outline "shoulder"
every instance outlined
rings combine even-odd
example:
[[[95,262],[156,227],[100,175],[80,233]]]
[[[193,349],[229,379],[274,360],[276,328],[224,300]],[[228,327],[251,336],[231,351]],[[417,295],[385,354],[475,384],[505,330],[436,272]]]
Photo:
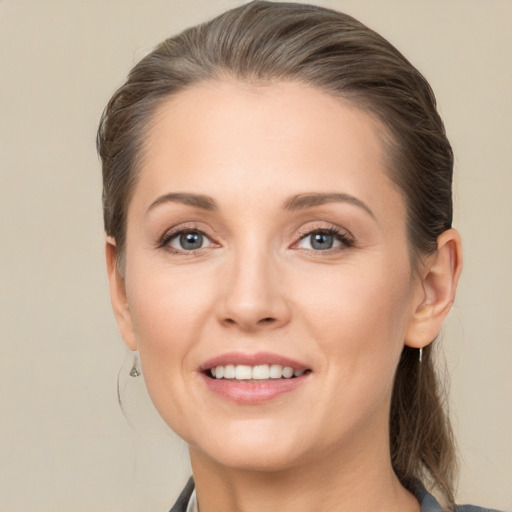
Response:
[[[495,509],[491,509],[477,506],[469,505],[461,505],[456,507],[455,511],[458,512],[499,512],[499,511]]]
[[[442,512],[442,508],[437,501],[425,488],[422,484],[418,482],[416,489],[416,496],[421,506],[421,512]],[[500,512],[493,509],[470,505],[459,505],[455,507],[455,512]]]
[[[418,484],[416,495],[421,504],[421,512],[442,512],[442,510],[436,499],[420,484]],[[194,482],[192,478],[190,478],[170,512],[186,512],[188,504],[194,488]],[[455,507],[455,512],[499,512],[498,510],[470,505],[460,505]]]

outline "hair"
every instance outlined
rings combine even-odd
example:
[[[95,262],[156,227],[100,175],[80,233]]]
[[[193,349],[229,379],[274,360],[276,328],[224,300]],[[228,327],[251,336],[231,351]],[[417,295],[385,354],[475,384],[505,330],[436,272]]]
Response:
[[[205,81],[233,79],[259,86],[287,80],[303,83],[345,100],[372,116],[383,127],[381,137],[386,148],[388,173],[403,195],[407,208],[407,229],[413,265],[436,250],[438,236],[451,226],[453,153],[437,110],[435,97],[427,81],[396,48],[378,34],[348,15],[330,9],[303,4],[256,1],[228,11],[208,22],[191,28],[161,43],[132,69],[126,81],[112,97],[102,115],[97,137],[97,146],[103,168],[103,207],[105,232],[115,239],[119,266],[123,268],[125,249],[127,211],[144,154],[145,137],[157,110],[172,95]],[[390,415],[390,449],[393,468],[403,485],[414,493],[419,479],[441,495],[449,511],[454,505],[453,487],[455,466],[455,453],[449,420],[436,377],[430,345],[423,349],[423,361],[419,363],[417,350],[404,347],[396,373]]]

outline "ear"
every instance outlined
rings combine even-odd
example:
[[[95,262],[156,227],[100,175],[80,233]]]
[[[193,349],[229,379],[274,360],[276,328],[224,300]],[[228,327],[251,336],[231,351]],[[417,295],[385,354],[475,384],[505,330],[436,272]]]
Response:
[[[115,317],[122,337],[126,345],[132,350],[137,350],[137,345],[132,322],[131,314],[128,303],[125,284],[125,280],[118,267],[116,242],[112,237],[107,237],[105,249],[106,253],[106,262],[111,301]]]
[[[431,343],[439,333],[443,323],[450,310],[454,300],[457,284],[462,268],[462,251],[460,235],[454,229],[449,229],[438,236],[436,252],[428,257],[421,271],[421,278],[413,305],[413,311],[405,339],[405,345],[415,348],[421,348]]]

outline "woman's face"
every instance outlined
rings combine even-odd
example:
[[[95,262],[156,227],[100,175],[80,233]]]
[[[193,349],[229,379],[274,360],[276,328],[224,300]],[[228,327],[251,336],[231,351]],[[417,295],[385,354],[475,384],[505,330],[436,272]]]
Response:
[[[357,109],[318,90],[292,82],[259,87],[229,81],[201,84],[173,97],[160,108],[148,134],[140,175],[128,211],[125,280],[125,320],[120,322],[123,337],[130,347],[138,349],[149,393],[163,419],[190,444],[192,456],[236,468],[269,469],[285,468],[326,456],[350,457],[387,448],[389,407],[395,369],[412,324],[411,318],[423,292],[411,269],[406,231],[406,210],[401,194],[385,173],[386,160],[376,122]]]

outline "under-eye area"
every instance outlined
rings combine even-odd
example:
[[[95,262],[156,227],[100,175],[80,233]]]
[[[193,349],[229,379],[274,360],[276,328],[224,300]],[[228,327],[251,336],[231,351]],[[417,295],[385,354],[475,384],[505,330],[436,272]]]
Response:
[[[311,369],[303,368],[294,369],[293,367],[276,364],[267,364],[251,366],[249,365],[239,365],[229,364],[227,365],[219,365],[206,370],[204,374],[213,379],[226,379],[244,381],[256,381],[278,379],[287,379],[298,378],[311,372]]]

